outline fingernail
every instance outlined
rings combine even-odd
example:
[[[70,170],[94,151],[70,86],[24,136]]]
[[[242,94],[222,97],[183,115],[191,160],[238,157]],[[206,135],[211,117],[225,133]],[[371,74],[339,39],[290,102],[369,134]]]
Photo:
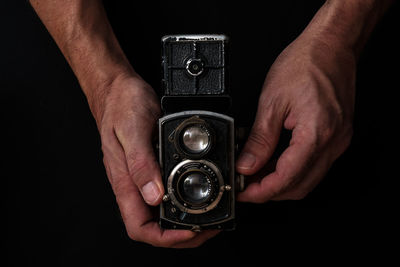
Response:
[[[245,152],[239,158],[237,165],[239,168],[248,169],[253,167],[256,162],[256,157],[252,154]]]
[[[160,192],[158,186],[152,181],[149,182],[143,186],[141,191],[144,199],[148,204],[152,204],[157,201],[160,195]]]

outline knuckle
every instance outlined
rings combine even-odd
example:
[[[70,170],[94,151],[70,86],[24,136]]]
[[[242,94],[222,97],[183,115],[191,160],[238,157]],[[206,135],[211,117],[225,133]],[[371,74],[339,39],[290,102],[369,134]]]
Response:
[[[352,124],[350,119],[348,113],[339,106],[332,106],[327,110],[319,116],[319,122],[317,128],[319,129],[317,132],[317,140],[319,145],[327,145],[335,139],[339,137],[346,143],[351,139],[352,133]]]
[[[319,135],[318,136],[318,144],[322,145],[326,145],[327,144],[331,141],[333,136],[334,136],[335,131],[334,127],[330,126],[326,126],[328,127],[324,127],[324,129],[320,131]]]
[[[276,196],[278,196],[281,191],[281,190],[275,187],[271,187],[269,190],[269,192],[265,195],[263,199],[262,198],[263,202],[264,202]]]
[[[143,240],[139,237],[139,233],[138,235],[137,232],[131,229],[126,228],[128,229],[126,229],[128,237],[132,240],[135,241],[139,242],[143,242]]]
[[[116,177],[111,175],[110,181],[111,181],[112,188],[115,194],[117,199],[116,199],[118,203],[122,203],[120,202],[123,201],[125,197],[126,196],[132,193],[132,190],[130,186],[126,186],[128,185],[127,177]]]
[[[302,141],[301,142],[309,147],[311,151],[316,151],[319,145],[319,135],[317,127],[313,125],[307,125],[303,126],[298,126],[295,130],[295,137],[293,138],[299,138],[297,139]]]
[[[315,131],[314,139],[315,139],[318,146],[324,146],[330,143],[334,137],[341,123],[342,119],[340,113],[341,112],[338,108],[334,107],[328,107],[330,108],[320,110],[320,112],[316,113],[315,117],[315,121],[312,127],[314,127]]]
[[[136,241],[138,241],[135,233],[132,231],[128,229],[127,230],[127,234],[130,239]]]
[[[272,143],[263,132],[261,129],[255,128],[254,128],[248,138],[248,142],[249,141],[260,147],[267,148],[265,149],[269,149],[272,147]]]
[[[331,124],[326,124],[320,127],[319,126],[320,130],[318,130],[316,135],[314,139],[315,141],[316,148],[321,148],[333,144],[338,144],[337,148],[341,151],[345,151],[349,146],[351,142],[353,134],[353,128],[351,123],[343,123],[337,124],[333,123]]]

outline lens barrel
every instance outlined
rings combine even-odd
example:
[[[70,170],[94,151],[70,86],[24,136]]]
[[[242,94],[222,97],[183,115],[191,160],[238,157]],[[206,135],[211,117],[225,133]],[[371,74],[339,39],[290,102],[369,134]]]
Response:
[[[205,160],[184,160],[175,167],[168,178],[167,186],[167,190],[172,202],[183,212],[198,214],[204,213],[216,207],[222,196],[224,189],[224,181],[220,170],[212,162]]]

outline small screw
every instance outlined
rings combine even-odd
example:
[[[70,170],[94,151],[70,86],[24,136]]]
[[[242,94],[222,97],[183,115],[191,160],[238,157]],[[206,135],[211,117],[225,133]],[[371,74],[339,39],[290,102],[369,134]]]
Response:
[[[179,155],[175,153],[174,155],[173,153],[173,159],[175,160],[179,160]]]
[[[198,225],[193,225],[191,231],[196,232],[201,232],[201,227]]]
[[[224,189],[227,191],[229,191],[233,188],[229,185],[225,185]]]
[[[171,210],[171,212],[175,213],[176,212],[176,208],[174,207],[172,207]]]
[[[166,202],[170,200],[170,196],[167,194],[165,194],[162,199],[165,203]]]

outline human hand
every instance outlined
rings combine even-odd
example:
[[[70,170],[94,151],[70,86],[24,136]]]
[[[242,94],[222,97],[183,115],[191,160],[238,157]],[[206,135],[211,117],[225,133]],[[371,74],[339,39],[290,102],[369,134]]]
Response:
[[[160,113],[159,101],[153,89],[137,75],[124,75],[106,84],[105,88],[98,89],[96,94],[87,98],[97,122],[101,138],[104,157],[103,161],[119,207],[128,234],[131,239],[148,243],[156,246],[181,248],[186,247],[196,247],[218,233],[217,231],[206,231],[199,233],[181,230],[164,230],[160,228],[156,220],[155,211],[149,206],[155,206],[159,204],[162,198],[164,191],[161,179],[159,167],[152,148],[152,134]]]
[[[353,52],[336,41],[306,32],[301,35],[281,53],[272,66],[267,76],[260,96],[256,118],[250,134],[237,163],[237,171],[248,176],[255,175],[268,164],[277,145],[282,127],[292,131],[292,135],[289,146],[279,157],[276,163],[275,170],[255,182],[249,184],[245,191],[239,194],[238,201],[262,203],[271,200],[303,199],[322,179],[332,164],[346,149],[350,142],[352,134],[352,122],[355,92],[355,78],[356,60]]]
[[[243,201],[262,202],[271,199],[300,199],[317,184],[332,163],[345,149],[350,142],[354,97],[355,58],[348,46],[360,50],[377,21],[392,0],[354,0],[349,1],[327,1],[310,24],[317,25],[317,30],[304,33],[279,56],[268,74],[259,103],[258,113],[252,132],[243,152],[254,156],[242,156],[237,165],[238,171],[246,175],[254,174],[268,161],[276,145],[282,127],[292,130],[292,139],[290,145],[278,160],[276,170],[257,183],[252,184],[237,198]],[[158,100],[153,91],[133,70],[114,34],[101,1],[30,0],[33,7],[52,36],[74,72],[87,98],[99,129],[107,174],[114,191],[128,233],[131,238],[158,246],[175,247],[196,247],[219,231],[206,231],[201,233],[179,230],[162,230],[154,220],[152,207],[160,203],[163,192],[159,169],[151,147],[151,133],[160,112]],[[331,38],[319,36],[321,29],[344,42],[328,42]]]

